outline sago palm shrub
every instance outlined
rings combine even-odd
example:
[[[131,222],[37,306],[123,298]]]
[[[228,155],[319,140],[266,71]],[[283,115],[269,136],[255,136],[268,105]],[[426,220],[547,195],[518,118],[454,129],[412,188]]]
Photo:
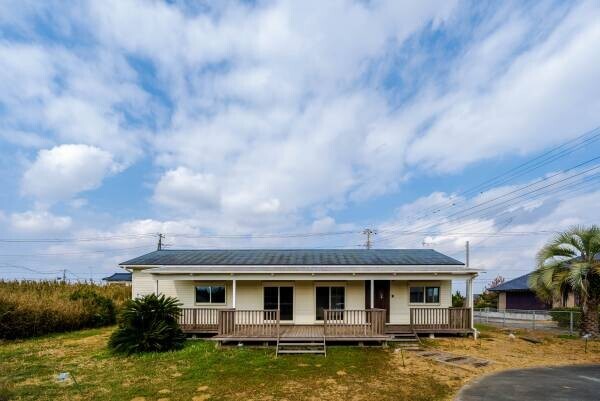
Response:
[[[140,298],[131,300],[126,303],[119,317],[119,326],[109,339],[109,348],[117,352],[129,354],[141,352],[174,350],[182,348],[186,337],[181,330],[177,320],[181,313],[179,301],[175,298],[151,294]]]
[[[599,333],[600,277],[600,226],[593,225],[589,227],[576,226],[558,235],[544,246],[537,254],[537,269],[530,275],[529,284],[540,298],[550,301],[561,298],[565,292],[572,291],[579,296],[582,310],[581,329],[581,335],[588,334],[597,337]]]

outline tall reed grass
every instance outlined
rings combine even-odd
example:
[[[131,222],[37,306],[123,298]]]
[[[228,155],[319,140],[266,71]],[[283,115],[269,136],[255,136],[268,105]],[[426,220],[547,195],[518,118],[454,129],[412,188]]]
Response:
[[[112,285],[102,286],[86,283],[67,283],[52,281],[0,281],[0,339],[14,339],[32,337],[50,333],[68,331],[114,324],[116,320],[116,313],[125,301],[131,297],[131,288],[119,285]]]

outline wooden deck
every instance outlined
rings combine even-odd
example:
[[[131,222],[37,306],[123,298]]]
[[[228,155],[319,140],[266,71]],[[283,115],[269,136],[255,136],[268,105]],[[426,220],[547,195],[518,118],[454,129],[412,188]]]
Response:
[[[434,329],[430,326],[426,325],[419,326],[419,325],[412,326],[408,324],[387,324],[385,329],[385,333],[389,335],[400,334],[414,333],[419,334],[428,334],[432,333],[437,334],[470,334],[474,331],[470,328],[451,328],[446,326],[444,327],[438,327]]]
[[[392,338],[386,334],[376,334],[372,335],[363,327],[355,327],[349,326],[341,328],[335,331],[326,332],[324,325],[320,324],[308,325],[293,325],[281,324],[279,332],[279,339],[292,339],[300,341],[309,341],[325,339],[329,341],[384,341]],[[239,330],[234,334],[223,335],[219,334],[213,337],[214,340],[223,341],[274,341],[278,340],[276,333],[270,335],[266,335],[261,331],[250,327]]]

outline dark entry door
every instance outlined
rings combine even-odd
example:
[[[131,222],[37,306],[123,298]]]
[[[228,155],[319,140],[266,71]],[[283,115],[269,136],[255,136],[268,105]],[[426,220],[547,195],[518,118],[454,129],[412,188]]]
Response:
[[[386,309],[386,323],[389,323],[390,309],[390,280],[375,280],[374,285],[374,307],[378,309]],[[370,300],[370,281],[366,281],[366,290],[367,300],[366,304],[368,307]]]

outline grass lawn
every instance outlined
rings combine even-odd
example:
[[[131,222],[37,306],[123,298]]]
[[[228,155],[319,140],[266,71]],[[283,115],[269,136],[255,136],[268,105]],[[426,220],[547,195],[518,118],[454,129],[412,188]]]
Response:
[[[417,373],[398,370],[394,353],[389,349],[340,346],[328,347],[328,356],[300,355],[274,357],[274,348],[232,347],[215,348],[214,343],[209,341],[189,341],[184,349],[176,352],[125,357],[113,355],[106,350],[105,344],[112,329],[98,329],[9,343],[0,344],[0,375],[12,386],[13,398],[17,400],[118,400],[153,401],[241,399],[247,400],[370,399],[389,400],[393,399],[430,400],[444,399],[451,390],[449,386],[433,381]],[[57,372],[71,371],[78,384],[55,382]]]
[[[237,399],[248,400],[450,400],[462,385],[478,375],[516,367],[585,363],[600,363],[600,342],[590,342],[586,353],[581,340],[564,339],[546,334],[534,333],[544,343],[534,344],[519,339],[511,340],[505,332],[482,326],[483,339],[476,341],[465,338],[447,338],[425,341],[426,346],[460,354],[486,358],[494,361],[490,366],[479,370],[464,369],[437,363],[405,351],[405,367],[401,355],[392,349],[329,346],[327,356],[293,355],[274,358],[274,348],[226,347],[217,350],[211,341],[188,341],[184,349],[176,352],[125,357],[112,355],[106,350],[106,341],[112,329],[89,330],[22,341],[0,343],[0,382],[0,387],[8,385],[13,400],[66,400],[189,401]],[[72,372],[78,384],[56,382],[56,374],[65,371]]]

